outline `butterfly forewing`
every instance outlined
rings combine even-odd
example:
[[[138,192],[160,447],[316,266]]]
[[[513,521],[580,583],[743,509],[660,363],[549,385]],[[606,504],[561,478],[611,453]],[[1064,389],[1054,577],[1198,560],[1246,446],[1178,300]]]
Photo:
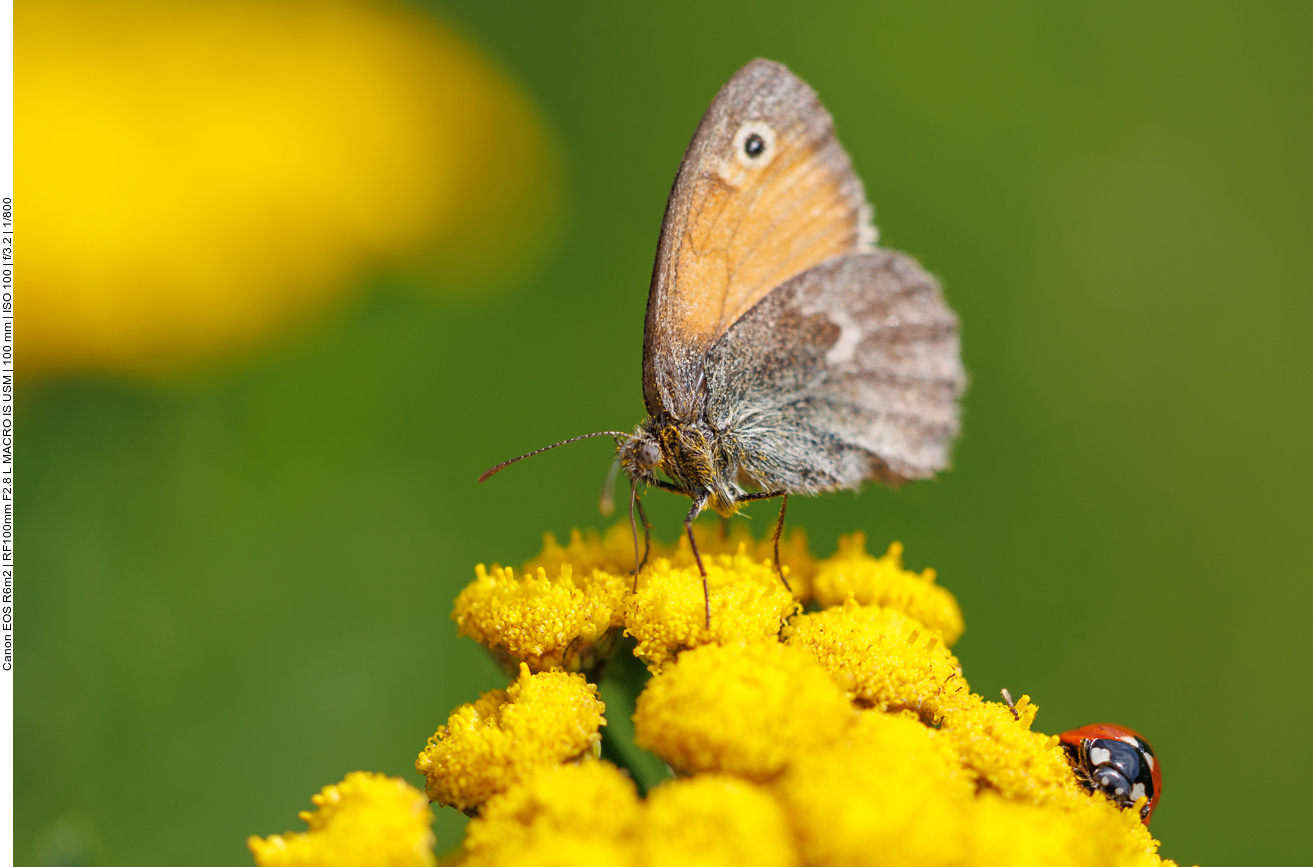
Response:
[[[767,293],[790,278],[830,258],[871,249],[875,236],[862,186],[834,135],[832,119],[809,87],[780,64],[758,59],[744,67],[718,94],[692,140],[672,190],[662,228],[647,309],[644,348],[644,396],[649,413],[687,420],[699,413],[705,393],[703,358],[714,342]]]
[[[856,487],[868,477],[890,482],[927,477],[948,466],[949,447],[958,430],[957,400],[967,382],[959,357],[957,321],[932,277],[906,256],[884,250],[830,260],[779,286],[739,319],[713,346],[704,361],[708,392],[705,415],[713,428],[725,432],[728,447],[735,451],[740,472],[765,489],[805,493]]]

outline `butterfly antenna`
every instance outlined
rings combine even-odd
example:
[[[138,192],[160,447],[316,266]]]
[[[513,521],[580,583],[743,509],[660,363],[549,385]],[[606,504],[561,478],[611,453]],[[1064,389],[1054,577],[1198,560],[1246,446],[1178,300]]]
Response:
[[[589,438],[604,436],[610,436],[617,439],[617,445],[620,438],[630,438],[630,433],[616,431],[603,431],[575,437],[555,443],[520,456],[501,462],[486,471],[478,477],[478,482],[483,482],[504,468],[519,461],[566,444]]]

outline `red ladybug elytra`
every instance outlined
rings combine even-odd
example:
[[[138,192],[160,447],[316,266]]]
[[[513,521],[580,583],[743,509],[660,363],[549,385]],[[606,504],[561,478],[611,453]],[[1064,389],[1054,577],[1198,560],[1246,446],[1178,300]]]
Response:
[[[1091,791],[1100,791],[1122,809],[1130,808],[1142,797],[1149,798],[1141,810],[1141,820],[1147,826],[1162,791],[1161,767],[1149,742],[1133,730],[1121,725],[1103,723],[1083,726],[1060,734],[1060,742],[1082,785]]]

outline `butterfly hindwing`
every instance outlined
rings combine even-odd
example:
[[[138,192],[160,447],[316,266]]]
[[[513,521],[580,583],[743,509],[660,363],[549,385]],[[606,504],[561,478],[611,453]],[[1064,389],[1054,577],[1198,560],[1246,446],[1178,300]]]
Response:
[[[668,201],[648,300],[644,346],[644,397],[649,413],[688,420],[700,409],[705,393],[703,358],[714,342],[770,291],[792,277],[832,257],[871,249],[875,236],[863,188],[834,133],[832,119],[811,88],[780,64],[758,59],[744,67],[721,90],[704,117],[686,153]]]
[[[957,401],[967,382],[960,360],[957,321],[932,277],[910,258],[889,250],[832,259],[797,276],[775,289],[745,314],[711,348],[704,363],[708,389],[706,417],[713,429],[724,431],[742,474],[764,489],[804,493],[856,487],[867,478],[890,482],[927,477],[948,466],[949,447],[959,428]]]

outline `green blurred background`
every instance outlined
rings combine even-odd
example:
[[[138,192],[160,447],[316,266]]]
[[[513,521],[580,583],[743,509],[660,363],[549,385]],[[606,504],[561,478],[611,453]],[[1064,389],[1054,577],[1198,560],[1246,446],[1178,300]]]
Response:
[[[249,864],[244,837],[295,829],[312,793],[357,768],[416,777],[412,760],[450,709],[505,681],[476,645],[455,635],[450,602],[478,562],[518,563],[536,552],[542,532],[601,525],[595,499],[609,460],[605,440],[559,449],[479,487],[473,477],[495,461],[567,436],[638,422],[641,318],[664,201],[685,145],[714,92],[743,62],[760,55],[786,62],[821,93],[868,189],[884,244],[913,253],[940,278],[963,323],[965,361],[972,376],[955,468],[936,482],[793,502],[789,517],[824,555],[840,533],[865,529],[874,551],[901,539],[910,568],[933,566],[964,607],[969,629],[957,648],[974,691],[1032,695],[1047,733],[1102,719],[1126,723],[1151,737],[1165,765],[1166,793],[1152,824],[1167,858],[1209,865],[1300,862],[1309,778],[1310,601],[1313,272],[1313,17],[1307,4],[789,3],[540,4],[466,1],[428,7],[489,54],[530,92],[563,146],[570,206],[561,241],[538,273],[491,296],[422,295],[381,276],[346,309],[253,360],[162,386],[83,376],[21,389],[16,859],[23,864],[59,864],[60,840],[83,834],[96,864]],[[673,539],[684,504],[656,493],[648,501],[659,535]],[[463,816],[438,812],[439,850],[458,843]]]

